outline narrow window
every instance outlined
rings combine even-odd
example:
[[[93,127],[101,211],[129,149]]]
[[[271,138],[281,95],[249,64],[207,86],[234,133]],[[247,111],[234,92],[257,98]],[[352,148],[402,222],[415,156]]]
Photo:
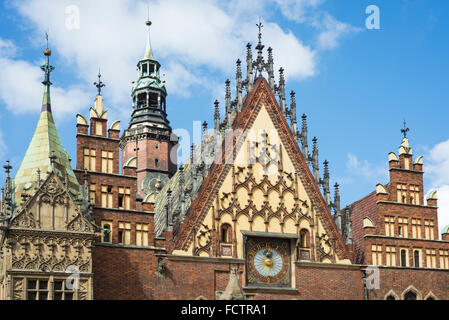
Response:
[[[158,158],[156,158],[155,161],[155,167],[158,168],[159,168],[160,164],[160,162]]]
[[[415,268],[419,268],[420,266],[420,255],[418,250],[415,250],[414,253],[414,264]]]
[[[103,223],[102,227],[103,229],[103,237],[102,242],[109,243],[111,243],[111,231],[112,229],[110,224],[108,223]]]
[[[221,241],[224,243],[230,243],[231,241],[231,228],[229,224],[223,224],[221,228]]]
[[[406,262],[407,258],[406,260],[407,257],[406,250],[402,249],[401,252],[401,265],[402,267],[406,267],[407,265],[407,260]]]
[[[102,186],[101,189],[101,206],[107,208],[111,208],[113,207],[112,198],[113,200],[112,186]]]
[[[309,235],[308,230],[304,229],[303,228],[300,232],[300,248],[308,248],[309,246]]]
[[[89,197],[91,202],[95,205],[96,201],[95,202],[96,196],[96,185],[94,184],[90,184],[89,189]]]
[[[130,244],[131,242],[131,224],[129,223],[124,223],[120,222],[119,224],[118,241],[119,243],[124,244]]]
[[[139,246],[148,246],[148,225],[146,224],[136,224],[136,245]]]

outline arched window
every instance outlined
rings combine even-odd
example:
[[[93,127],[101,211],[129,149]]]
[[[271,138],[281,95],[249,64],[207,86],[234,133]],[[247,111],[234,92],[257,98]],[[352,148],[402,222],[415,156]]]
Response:
[[[307,229],[301,229],[300,234],[299,244],[300,248],[308,248],[309,246],[310,241],[309,240],[309,233]]]
[[[221,242],[224,243],[228,243],[232,242],[232,233],[231,235],[232,230],[231,226],[228,224],[223,224],[221,228]]]
[[[407,265],[406,258],[407,254],[406,256],[406,252],[405,250],[401,250],[400,255],[401,253],[401,265],[402,267],[406,267]]]
[[[103,242],[111,243],[111,226],[108,224],[104,224],[103,227]]]
[[[155,167],[158,168],[160,164],[160,162],[158,158],[156,158],[155,161]]]
[[[416,293],[412,291],[409,291],[404,294],[404,300],[417,300],[417,295]]]
[[[391,294],[387,296],[386,300],[396,300],[395,296],[394,296]]]
[[[415,250],[414,253],[414,266],[417,268],[421,267],[420,266],[420,255],[418,250]]]

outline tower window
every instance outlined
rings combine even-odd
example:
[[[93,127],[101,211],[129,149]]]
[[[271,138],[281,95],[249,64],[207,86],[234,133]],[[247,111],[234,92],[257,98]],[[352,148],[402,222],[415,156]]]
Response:
[[[406,218],[398,218],[398,235],[401,237],[408,237],[408,219]]]
[[[406,203],[406,202],[407,196],[406,198],[407,190],[407,186],[404,184],[398,184],[397,187],[397,201],[402,203]]]
[[[378,245],[372,245],[372,250],[371,248],[372,254],[372,265],[382,265],[382,246]]]
[[[102,186],[101,189],[101,206],[107,208],[112,208],[113,206],[112,200],[113,198],[112,190],[112,186]]]
[[[91,202],[95,205],[96,191],[96,185],[94,184],[90,184],[89,189],[89,197]]]
[[[96,167],[95,168],[96,150],[94,149],[85,148],[84,151],[84,169],[87,170],[91,171],[95,171]]]
[[[414,266],[415,268],[419,268],[420,266],[420,252],[417,250],[415,250],[414,253]]]
[[[405,249],[402,249],[400,253],[401,255],[401,265],[402,267],[406,267],[407,265],[407,253]]]
[[[155,161],[155,167],[158,168],[159,168],[160,164],[160,162],[158,158],[156,158]]]
[[[434,240],[434,224],[433,220],[425,220],[425,238],[427,239]]]
[[[102,242],[109,243],[111,243],[112,233],[112,224],[109,222],[102,222],[103,233],[102,236]]]
[[[157,149],[159,149],[159,144],[157,142],[155,145],[155,149],[159,150]]]
[[[102,172],[109,173],[113,173],[113,152],[107,151],[102,151]]]
[[[136,224],[136,245],[141,246],[148,246],[148,225],[146,224]]]
[[[119,225],[118,238],[118,242],[122,244],[130,244],[131,236],[131,225],[130,223],[126,223],[120,222]]]
[[[118,200],[118,206],[120,209],[124,209],[129,210],[130,208],[130,188],[119,187]]]
[[[436,250],[434,249],[427,249],[426,251],[427,263],[427,267],[430,268],[436,268]]]
[[[386,246],[386,265],[391,266],[396,266],[396,248],[392,246]]]
[[[144,76],[148,75],[148,66],[145,62],[145,64],[142,64],[142,76]]]

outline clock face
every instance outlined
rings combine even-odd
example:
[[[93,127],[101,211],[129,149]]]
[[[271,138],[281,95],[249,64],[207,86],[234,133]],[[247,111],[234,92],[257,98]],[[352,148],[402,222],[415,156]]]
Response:
[[[155,192],[158,188],[162,189],[168,181],[169,180],[167,175],[163,173],[157,172],[149,172],[145,178],[142,182],[142,186],[141,187],[142,191],[146,194],[150,194]]]
[[[265,238],[247,238],[246,246],[247,286],[290,287],[290,245],[289,240]]]

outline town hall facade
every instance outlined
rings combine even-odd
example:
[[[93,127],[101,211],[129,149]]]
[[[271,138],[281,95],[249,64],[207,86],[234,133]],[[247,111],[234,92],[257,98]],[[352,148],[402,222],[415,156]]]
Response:
[[[94,104],[85,114],[76,114],[76,164],[72,167],[71,158],[62,145],[53,118],[50,94],[51,50],[45,48],[46,63],[41,67],[45,75],[42,109],[35,131],[21,164],[13,178],[10,163],[5,164],[6,178],[0,201],[0,296],[3,300],[202,299],[211,300],[278,299],[425,300],[449,299],[449,225],[439,234],[437,192],[425,192],[423,182],[423,157],[414,155],[405,128],[397,151],[389,154],[389,183],[377,185],[371,194],[341,209],[339,185],[330,186],[329,162],[325,161],[320,173],[318,139],[314,136],[310,149],[306,114],[298,118],[294,91],[286,95],[284,73],[281,67],[276,84],[272,48],[268,48],[265,57],[260,23],[254,59],[251,43],[247,45],[246,76],[242,71],[242,61],[236,61],[235,98],[231,97],[231,81],[225,81],[224,112],[220,112],[220,103],[215,100],[213,129],[204,121],[201,145],[192,145],[190,157],[185,163],[177,163],[178,138],[172,131],[168,114],[177,108],[169,105],[165,85],[160,76],[160,64],[153,54],[150,38],[151,21],[147,21],[148,37],[144,56],[137,64],[138,74],[131,91],[130,121],[122,132],[119,121],[110,121],[101,91],[104,86],[99,73]]]

